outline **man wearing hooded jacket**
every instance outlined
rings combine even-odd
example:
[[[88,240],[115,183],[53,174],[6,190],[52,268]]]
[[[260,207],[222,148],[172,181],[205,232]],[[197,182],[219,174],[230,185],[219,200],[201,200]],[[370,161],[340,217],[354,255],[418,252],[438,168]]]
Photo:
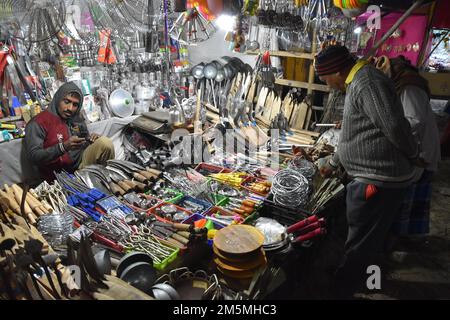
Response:
[[[82,93],[79,87],[72,81],[61,86],[55,94],[48,108],[30,121],[26,127],[25,146],[28,158],[38,167],[44,179],[49,181],[54,179],[54,172],[59,172],[63,170],[72,172],[92,164],[105,164],[107,160],[115,158],[114,147],[111,140],[106,137],[101,137],[96,134],[89,134],[85,123],[79,115],[82,105]]]

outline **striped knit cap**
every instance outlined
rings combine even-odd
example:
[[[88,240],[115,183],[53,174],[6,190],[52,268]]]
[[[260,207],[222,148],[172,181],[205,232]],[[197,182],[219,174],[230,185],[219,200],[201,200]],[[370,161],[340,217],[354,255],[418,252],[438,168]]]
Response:
[[[356,60],[350,53],[345,46],[336,45],[332,45],[325,48],[316,55],[314,62],[316,72],[318,76],[322,76],[331,74],[336,73],[354,64]]]

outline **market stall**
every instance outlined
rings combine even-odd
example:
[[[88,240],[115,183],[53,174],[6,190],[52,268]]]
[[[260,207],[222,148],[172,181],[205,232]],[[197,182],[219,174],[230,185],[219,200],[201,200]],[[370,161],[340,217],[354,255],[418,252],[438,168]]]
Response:
[[[317,105],[331,90],[315,76],[313,62],[315,53],[328,43],[340,42],[362,57],[390,29],[401,13],[384,16],[383,27],[377,32],[368,28],[358,33],[355,17],[364,13],[370,1],[168,1],[61,1],[43,6],[39,1],[22,1],[14,6],[6,4],[0,15],[1,52],[0,59],[2,141],[1,147],[0,234],[0,297],[5,299],[34,300],[74,299],[119,300],[247,300],[266,299],[285,286],[300,285],[294,267],[301,256],[303,268],[313,261],[304,254],[313,251],[336,229],[335,220],[342,215],[346,177],[342,172],[330,178],[322,178],[318,169],[324,158],[335,153],[339,144],[339,130],[334,123],[322,123],[323,107]],[[33,167],[25,152],[22,139],[27,133],[27,123],[47,110],[59,87],[66,82],[76,82],[82,93],[82,115],[90,133],[112,138],[116,156],[102,164],[91,164],[80,169],[55,172],[53,181],[44,181]],[[380,49],[379,55],[406,52],[414,64],[431,49],[426,40],[428,18],[427,14],[410,17]],[[421,28],[409,35],[411,24]]]

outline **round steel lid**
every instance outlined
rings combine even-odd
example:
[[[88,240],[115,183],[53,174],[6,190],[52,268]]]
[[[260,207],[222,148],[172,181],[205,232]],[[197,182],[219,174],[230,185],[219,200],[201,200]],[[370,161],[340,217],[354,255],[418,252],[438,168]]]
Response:
[[[110,96],[109,101],[110,108],[115,115],[122,118],[131,116],[134,113],[135,105],[134,99],[128,91],[119,88],[112,92]]]

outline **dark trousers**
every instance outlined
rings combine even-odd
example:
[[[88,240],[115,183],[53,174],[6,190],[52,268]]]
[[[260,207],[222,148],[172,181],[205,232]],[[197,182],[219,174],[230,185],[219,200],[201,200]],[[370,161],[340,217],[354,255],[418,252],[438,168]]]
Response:
[[[363,183],[354,180],[347,185],[347,193],[346,198],[348,230],[347,239],[345,245],[345,253],[341,263],[336,273],[335,289],[337,294],[344,298],[359,289],[365,287],[366,281],[369,276],[367,273],[367,267],[371,265],[381,265],[385,242],[392,224],[402,205],[407,188],[395,189],[377,187]]]

